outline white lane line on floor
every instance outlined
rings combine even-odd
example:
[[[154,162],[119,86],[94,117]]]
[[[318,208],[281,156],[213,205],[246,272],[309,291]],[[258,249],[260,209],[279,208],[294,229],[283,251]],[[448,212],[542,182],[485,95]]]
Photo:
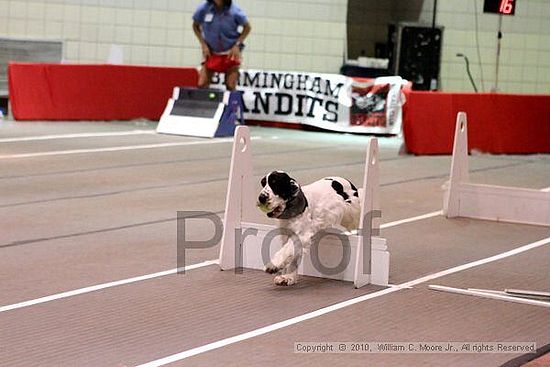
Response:
[[[134,283],[139,281],[146,280],[176,273],[177,268],[165,271],[141,276],[97,285],[56,294],[14,304],[0,307],[0,313],[3,312],[47,302],[95,291],[130,283]],[[435,214],[440,212],[433,212],[422,215],[401,220],[395,222],[385,223],[386,227],[381,226],[381,228],[385,228],[388,226],[395,226],[401,223],[407,223],[435,216]],[[217,264],[219,260],[215,259],[216,260],[210,260],[203,263],[188,266],[185,270],[190,269],[189,270],[212,264]]]
[[[178,273],[178,268],[174,268],[169,270],[135,277],[87,287],[74,290],[51,295],[31,300],[5,306],[0,307],[0,313],[48,302],[61,299],[79,295],[117,286],[129,284],[174,274]],[[218,264],[218,260],[211,260],[200,263],[187,266],[183,269],[187,271],[211,265]]]
[[[546,187],[548,188],[541,189],[541,191],[546,192],[550,192],[550,187]]]
[[[182,146],[214,144],[233,142],[233,138],[219,138],[217,139],[213,139],[181,142],[165,143],[151,144],[139,145],[121,146],[101,148],[82,149],[58,151],[52,151],[6,155],[0,156],[0,159],[7,159],[28,158],[48,156],[65,155],[88,153],[123,151],[171,147]],[[251,140],[256,140],[261,139],[261,137],[252,137]]]
[[[475,267],[516,255],[539,247],[550,244],[550,237],[546,237],[546,238],[511,250],[472,262],[468,263],[445,270],[422,277],[399,285],[402,287],[410,287],[416,285],[438,278]]]
[[[6,138],[0,139],[0,143],[24,142],[29,141],[40,141],[44,140],[65,139],[77,138],[96,137],[124,136],[139,135],[156,134],[156,130],[128,130],[130,131],[106,132],[84,133],[50,135],[32,136],[17,137],[11,138]]]
[[[383,229],[392,227],[397,226],[403,224],[414,222],[420,220],[426,219],[442,215],[442,211],[440,210],[436,211],[417,216],[391,222],[385,223],[380,225],[380,229]]]
[[[200,354],[269,333],[292,325],[336,311],[355,304],[392,293],[441,277],[495,261],[527,251],[550,243],[550,237],[520,247],[509,251],[435,273],[379,291],[345,301],[326,307],[289,319],[257,329],[248,332],[224,339],[162,358],[136,366],[137,367],[156,367],[179,361]]]

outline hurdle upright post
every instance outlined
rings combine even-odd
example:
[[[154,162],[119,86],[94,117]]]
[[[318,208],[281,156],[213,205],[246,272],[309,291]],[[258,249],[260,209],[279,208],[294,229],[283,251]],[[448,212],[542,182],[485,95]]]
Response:
[[[241,243],[236,243],[236,230],[241,227],[243,208],[247,194],[249,197],[252,190],[252,164],[250,132],[248,126],[237,126],[235,131],[234,138],[230,170],[224,217],[224,225],[219,260],[219,265],[222,270],[228,270],[236,267],[236,263],[235,258]]]
[[[465,112],[459,112],[456,119],[454,141],[450,177],[448,184],[448,188],[445,193],[444,198],[443,212],[447,218],[459,216],[460,198],[460,184],[470,181],[469,180],[468,147],[467,124],[467,116]]]
[[[359,232],[363,234],[359,236],[356,252],[354,276],[354,287],[359,288],[369,283],[380,285],[387,285],[389,276],[389,251],[388,253],[385,239],[378,237],[380,224],[379,216],[380,212],[379,191],[379,171],[378,142],[376,138],[372,138],[369,142],[366,151],[365,168],[363,180],[361,200],[361,215],[359,227]],[[370,226],[371,231],[366,230],[365,226]]]

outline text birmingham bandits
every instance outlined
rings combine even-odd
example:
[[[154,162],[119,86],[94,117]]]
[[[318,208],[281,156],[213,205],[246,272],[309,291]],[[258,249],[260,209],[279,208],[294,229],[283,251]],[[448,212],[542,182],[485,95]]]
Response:
[[[242,71],[239,80],[239,87],[251,89],[253,96],[253,105],[247,105],[246,98],[244,112],[256,114],[260,113],[280,115],[291,115],[299,117],[314,117],[318,108],[323,109],[322,121],[338,122],[339,95],[344,83],[332,81],[321,74],[313,75],[298,73],[284,73],[257,71]],[[212,84],[222,84],[220,75],[215,75],[212,80]],[[294,94],[284,93],[286,89]]]

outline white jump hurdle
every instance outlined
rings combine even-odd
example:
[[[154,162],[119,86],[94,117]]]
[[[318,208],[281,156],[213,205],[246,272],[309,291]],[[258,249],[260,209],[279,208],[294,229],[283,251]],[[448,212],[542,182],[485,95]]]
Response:
[[[445,193],[443,213],[449,218],[456,217],[466,217],[489,220],[518,223],[550,226],[550,192],[544,192],[540,190],[477,184],[469,183],[468,147],[467,128],[467,117],[465,112],[459,112],[457,116],[450,177],[450,181]]]
[[[247,126],[238,126],[235,132],[224,219],[224,227],[219,261],[222,271],[239,267],[263,270],[265,265],[262,255],[262,244],[267,234],[278,226],[250,222],[250,217],[258,211],[255,204],[255,199],[259,191],[259,183],[253,183],[250,134]],[[345,269],[335,273],[328,271],[319,271],[319,266],[313,266],[312,257],[313,250],[304,256],[301,264],[298,269],[299,274],[311,276],[351,281],[357,289],[369,283],[380,285],[388,285],[389,271],[389,255],[385,239],[377,236],[366,237],[355,234],[350,234],[345,237],[350,241],[347,254],[341,241],[333,236],[324,237],[319,243],[317,260],[329,259],[332,269],[340,270],[338,266],[332,265],[332,260],[336,260],[335,264],[346,264]],[[379,209],[379,168],[377,139],[371,139],[368,144],[361,202],[362,217]],[[282,246],[281,236],[277,236],[271,242],[270,257]],[[374,217],[372,223],[373,233],[379,228],[379,221]],[[363,253],[367,255],[363,260]]]

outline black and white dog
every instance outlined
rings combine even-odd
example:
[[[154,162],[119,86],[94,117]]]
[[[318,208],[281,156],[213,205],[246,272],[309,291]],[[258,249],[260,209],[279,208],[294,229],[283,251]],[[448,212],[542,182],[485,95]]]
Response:
[[[283,246],[266,266],[265,271],[272,274],[278,274],[274,279],[275,285],[294,285],[297,281],[297,269],[302,257],[303,253],[307,251],[312,242],[313,237],[320,231],[336,226],[342,226],[349,230],[358,229],[360,214],[360,191],[349,181],[340,177],[327,177],[302,187],[284,171],[273,171],[261,179],[262,189],[258,197],[258,206],[271,218],[279,219],[280,227],[292,234]]]

